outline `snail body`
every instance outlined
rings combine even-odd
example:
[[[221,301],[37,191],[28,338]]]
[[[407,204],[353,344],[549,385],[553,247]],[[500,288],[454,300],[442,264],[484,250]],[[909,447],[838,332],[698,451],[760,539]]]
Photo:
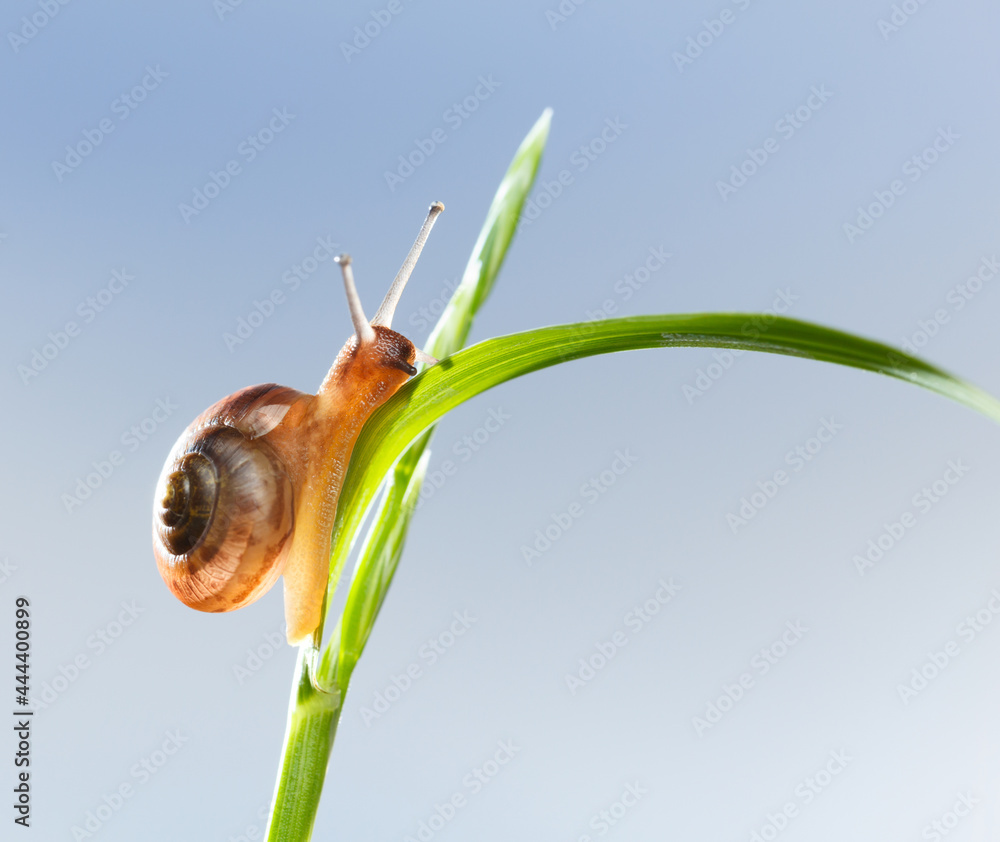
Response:
[[[339,494],[355,442],[366,419],[415,372],[414,362],[435,362],[389,326],[398,299],[442,204],[435,203],[380,309],[370,323],[365,318],[354,286],[349,257],[339,257],[356,334],[344,345],[315,395],[270,383],[243,389],[214,404],[188,426],[174,445],[157,482],[153,516],[153,545],[158,569],[169,589],[186,605],[205,612],[233,611],[258,599],[283,575],[285,584],[286,637],[291,645],[304,641],[319,627],[328,574],[332,530]]]

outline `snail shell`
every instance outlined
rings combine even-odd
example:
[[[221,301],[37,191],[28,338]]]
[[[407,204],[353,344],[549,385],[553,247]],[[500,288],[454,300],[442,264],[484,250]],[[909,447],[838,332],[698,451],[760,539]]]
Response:
[[[265,437],[287,413],[292,404],[309,396],[286,387],[267,384],[242,390],[215,404],[198,418],[182,433],[166,462],[157,484],[153,522],[154,552],[159,571],[172,592],[189,607],[208,612],[230,611],[254,601],[272,586],[281,573],[294,526],[293,484],[282,455]]]

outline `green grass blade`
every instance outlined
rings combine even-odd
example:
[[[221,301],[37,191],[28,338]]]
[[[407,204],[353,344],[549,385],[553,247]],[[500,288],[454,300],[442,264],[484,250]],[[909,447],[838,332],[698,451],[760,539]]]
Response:
[[[865,369],[915,383],[971,407],[1000,422],[1000,401],[975,387],[923,361],[884,344],[822,326],[786,318],[733,313],[708,313],[648,316],[548,327],[485,341],[445,359],[405,385],[368,420],[356,444],[342,491],[350,505],[340,507],[335,525],[335,536],[352,533],[372,498],[376,484],[410,442],[452,408],[498,384],[539,369],[588,356],[619,351],[687,346],[741,349],[797,356]]]
[[[277,783],[265,837],[268,842],[304,842],[310,838],[325,778],[329,755],[334,739],[341,712],[343,695],[319,693],[309,680],[307,648],[302,647],[299,652]]]
[[[333,677],[337,687],[346,692],[351,674],[366,644],[393,577],[402,552],[410,520],[415,509],[431,452],[421,447],[422,455],[414,469],[400,462],[391,473],[382,502],[375,516],[360,554],[354,578],[339,625],[338,659]],[[428,437],[426,432],[421,439]]]
[[[546,109],[521,143],[495,195],[458,287],[427,341],[424,351],[437,358],[450,355],[464,346],[474,317],[492,289],[515,231],[523,206],[534,182],[548,136],[552,114],[551,109]]]

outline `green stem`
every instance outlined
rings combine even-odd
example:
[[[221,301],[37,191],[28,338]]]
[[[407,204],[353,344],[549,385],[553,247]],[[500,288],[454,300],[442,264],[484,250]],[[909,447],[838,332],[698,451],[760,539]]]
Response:
[[[310,677],[308,648],[304,646],[300,648],[292,692],[281,763],[266,838],[267,842],[309,842],[324,782],[327,766],[342,708],[342,694],[326,693],[315,688]]]
[[[283,752],[267,835],[268,842],[306,842],[310,838],[343,700],[355,664],[361,653],[395,571],[426,466],[428,434],[414,445],[390,479],[385,510],[373,520],[373,529],[359,557],[357,581],[352,584],[344,612],[316,668],[324,686],[335,681],[339,695],[324,694],[315,689],[309,673],[310,661],[304,649],[300,654],[293,687]],[[546,108],[519,148],[499,187],[460,284],[425,347],[429,353],[442,358],[463,346],[473,317],[491,289],[514,233],[525,201],[534,181],[550,127],[551,111]],[[329,607],[353,541],[346,537],[334,545],[328,589]],[[316,638],[322,639],[322,624]]]

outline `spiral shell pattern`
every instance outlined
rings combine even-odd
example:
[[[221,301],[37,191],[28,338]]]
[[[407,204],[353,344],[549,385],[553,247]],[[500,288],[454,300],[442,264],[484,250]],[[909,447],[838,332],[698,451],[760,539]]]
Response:
[[[186,605],[207,612],[231,611],[258,599],[280,576],[292,533],[294,518],[293,486],[280,456],[251,422],[236,426],[219,404],[197,420],[181,435],[160,475],[154,501],[153,524],[154,551],[158,569],[171,591]],[[268,386],[245,390],[227,401],[231,409],[236,398],[245,408],[261,405],[267,393],[260,390],[282,388]],[[242,411],[237,417],[248,420],[253,413]],[[266,405],[269,410],[281,403]]]

